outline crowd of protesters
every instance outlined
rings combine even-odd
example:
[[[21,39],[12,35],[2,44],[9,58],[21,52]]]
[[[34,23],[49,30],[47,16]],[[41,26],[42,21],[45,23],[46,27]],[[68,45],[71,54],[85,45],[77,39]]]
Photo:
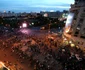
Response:
[[[24,61],[23,60],[29,60],[28,63],[29,64],[35,69],[33,70],[85,70],[85,55],[83,51],[79,48],[69,46],[71,45],[69,44],[65,46],[62,45],[62,40],[63,40],[62,38],[58,36],[54,37],[51,37],[51,34],[49,38],[48,35],[37,36],[36,34],[34,35],[24,35],[20,33],[21,34],[17,33],[19,34],[15,34],[14,38],[9,42],[6,43],[12,44],[10,48],[11,48],[11,52],[14,53],[20,57],[16,60],[19,61],[21,59],[24,59],[21,61],[19,62],[24,63]],[[8,47],[3,43],[2,45],[5,45],[6,49]]]
[[[26,41],[24,40],[25,41],[21,41],[21,43],[19,45],[15,46],[12,47],[13,52],[17,54],[19,54],[20,58],[27,59],[25,58],[29,59],[31,65],[34,66],[34,70],[76,70],[74,69],[79,70],[83,70],[85,69],[84,64],[85,66],[85,59],[83,51],[81,49],[74,47],[69,46],[71,45],[67,45],[65,46],[61,45],[62,41],[63,40],[59,37],[52,39],[54,38],[48,38],[47,36],[43,37],[39,37],[38,35],[38,37],[35,35],[31,35],[29,36],[24,36],[26,37]]]

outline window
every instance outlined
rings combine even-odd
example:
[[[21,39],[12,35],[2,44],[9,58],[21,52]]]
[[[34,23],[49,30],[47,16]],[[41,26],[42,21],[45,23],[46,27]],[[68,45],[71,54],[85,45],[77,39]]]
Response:
[[[85,33],[85,28],[83,30]]]
[[[85,28],[84,28],[81,35],[81,38],[85,38]]]
[[[84,11],[85,13],[85,10],[83,10]]]
[[[78,21],[82,23],[83,22],[83,18],[79,18],[81,19]]]
[[[81,36],[81,38],[85,39],[85,36]]]
[[[77,27],[80,27],[81,26],[80,22]]]

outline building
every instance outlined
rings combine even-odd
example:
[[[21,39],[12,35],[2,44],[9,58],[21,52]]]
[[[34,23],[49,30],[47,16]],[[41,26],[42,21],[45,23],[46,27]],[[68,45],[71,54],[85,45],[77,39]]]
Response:
[[[45,17],[58,18],[62,16],[62,12],[58,11],[54,12],[55,11],[50,12],[52,11],[47,12],[49,11],[46,12],[42,11],[39,13]]]
[[[0,17],[6,17],[17,16],[17,14],[13,12],[9,12],[11,11],[7,12],[0,12]]]
[[[25,16],[29,14],[25,12],[23,13],[16,13],[8,11],[9,12],[3,11],[5,12],[0,12],[0,17],[9,17],[16,16],[14,17],[21,16]]]
[[[66,24],[64,35],[68,37],[76,43],[76,45],[78,45],[81,49],[85,50],[85,0],[75,0],[75,2],[72,6],[71,4],[71,7],[69,11],[69,13]]]

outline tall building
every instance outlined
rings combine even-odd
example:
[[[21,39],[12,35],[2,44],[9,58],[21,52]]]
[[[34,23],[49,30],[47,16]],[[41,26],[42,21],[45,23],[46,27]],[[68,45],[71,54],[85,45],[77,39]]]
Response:
[[[66,27],[65,27],[65,35],[66,35],[71,38],[70,39],[72,39],[73,41],[77,42],[77,45],[79,45],[81,49],[85,49],[85,0],[75,0],[75,3],[73,5],[72,4],[70,10],[69,10],[69,14],[67,19],[67,22],[66,22]],[[68,35],[67,34],[68,34]],[[70,35],[70,36],[69,35]]]
[[[45,17],[58,18],[62,15],[62,12],[58,11],[54,12],[49,11],[48,13],[48,11],[46,12],[42,11],[39,13]]]

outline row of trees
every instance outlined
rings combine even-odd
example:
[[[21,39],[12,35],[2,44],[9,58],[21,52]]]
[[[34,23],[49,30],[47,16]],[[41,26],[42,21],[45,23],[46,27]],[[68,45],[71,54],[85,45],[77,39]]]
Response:
[[[38,15],[38,16],[34,18],[29,18],[25,17],[21,18],[23,17],[6,17],[4,18],[0,17],[0,25],[2,25],[10,27],[14,27],[15,28],[20,26],[22,22],[26,21],[28,24],[28,25],[33,22],[35,24],[31,26],[44,26],[48,27],[49,24],[51,24],[51,27],[64,27],[65,24],[64,21],[59,21],[58,18],[57,18],[43,17],[42,15]],[[26,18],[26,19],[25,20],[25,18]]]

